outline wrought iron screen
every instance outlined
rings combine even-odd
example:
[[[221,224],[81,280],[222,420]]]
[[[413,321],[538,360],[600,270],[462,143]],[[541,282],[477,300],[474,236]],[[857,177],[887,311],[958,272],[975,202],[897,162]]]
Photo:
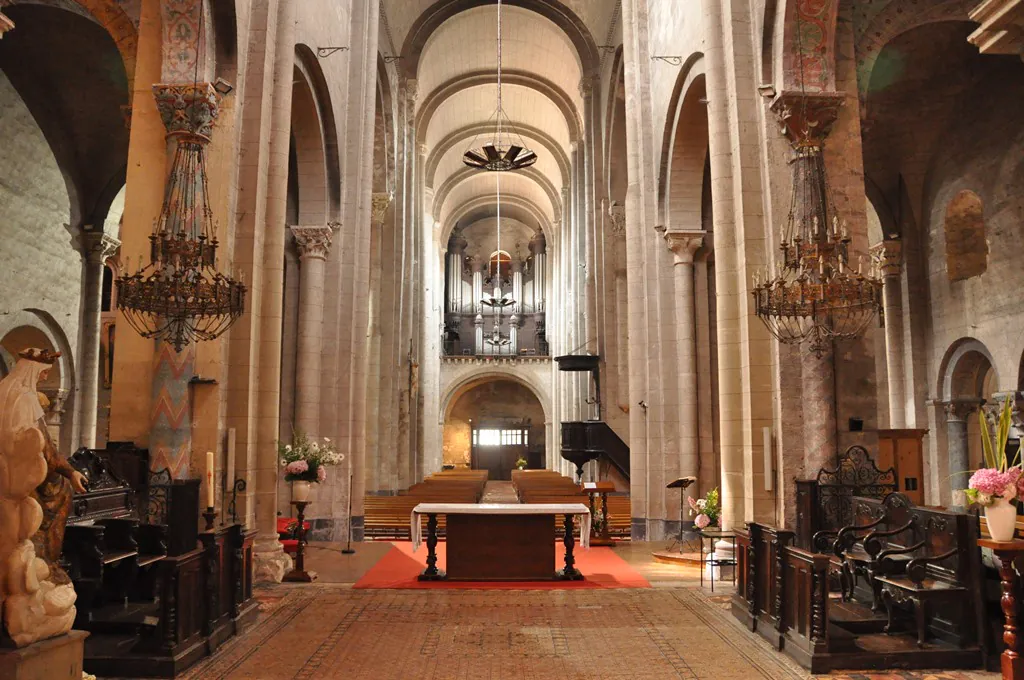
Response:
[[[170,490],[173,481],[169,468],[155,472],[151,472],[145,501],[145,506],[140,513],[140,519],[145,523],[153,525],[165,525],[169,523],[168,513]]]
[[[852,524],[854,515],[851,500],[854,496],[884,498],[897,490],[896,473],[893,466],[884,471],[879,469],[864,447],[855,444],[839,455],[837,467],[833,470],[824,468],[819,471],[817,478],[822,524],[822,528],[835,530]]]

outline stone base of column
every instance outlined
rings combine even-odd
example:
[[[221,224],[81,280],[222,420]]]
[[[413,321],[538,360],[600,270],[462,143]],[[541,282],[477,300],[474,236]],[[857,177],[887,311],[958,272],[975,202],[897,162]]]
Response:
[[[285,575],[293,566],[292,558],[285,552],[277,534],[272,535],[259,535],[255,543],[253,558],[254,581],[258,583],[280,583]]]
[[[72,630],[65,634],[54,638],[38,641],[22,648],[8,649],[0,649],[0,677],[10,680],[80,680],[96,677],[83,672],[84,643],[89,633],[78,630]]]

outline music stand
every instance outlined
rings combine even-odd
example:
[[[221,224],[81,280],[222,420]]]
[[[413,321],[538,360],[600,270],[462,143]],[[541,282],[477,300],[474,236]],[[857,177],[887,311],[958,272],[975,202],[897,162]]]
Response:
[[[679,488],[680,492],[679,527],[679,534],[668,547],[667,552],[671,552],[678,545],[680,554],[682,554],[684,546],[683,539],[683,513],[685,494],[686,489],[697,481],[696,477],[692,476],[685,476],[677,479],[666,486],[667,489]]]

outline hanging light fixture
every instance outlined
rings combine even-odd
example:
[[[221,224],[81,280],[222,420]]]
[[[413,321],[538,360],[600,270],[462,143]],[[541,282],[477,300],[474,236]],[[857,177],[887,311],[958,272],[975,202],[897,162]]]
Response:
[[[793,142],[793,188],[788,218],[781,237],[782,258],[774,276],[755,274],[753,289],[755,312],[775,338],[785,345],[809,342],[809,351],[819,358],[829,351],[834,340],[851,339],[860,337],[882,307],[882,283],[877,261],[860,257],[855,270],[851,265],[850,246],[852,241],[845,221],[839,215],[828,178],[822,147],[822,142],[838,108],[838,101],[826,101],[819,111],[810,111],[803,83],[803,63],[801,59],[801,88],[799,110],[785,106],[782,112],[784,130]]]
[[[243,283],[217,271],[216,263],[218,244],[212,212],[209,204],[205,152],[209,138],[197,131],[196,118],[199,48],[197,35],[196,70],[191,113],[187,130],[169,133],[177,142],[161,210],[150,238],[149,262],[132,274],[125,271],[116,282],[118,307],[134,330],[144,337],[159,339],[171,345],[179,352],[192,342],[213,340],[226,331],[243,313],[246,288]]]
[[[478,135],[464,154],[463,161],[468,167],[498,172],[518,170],[532,166],[537,160],[537,154],[529,149],[505,113],[502,104],[502,45],[501,0],[498,1],[497,74],[497,104],[495,112],[491,119],[495,127],[492,139],[483,145],[477,146]]]

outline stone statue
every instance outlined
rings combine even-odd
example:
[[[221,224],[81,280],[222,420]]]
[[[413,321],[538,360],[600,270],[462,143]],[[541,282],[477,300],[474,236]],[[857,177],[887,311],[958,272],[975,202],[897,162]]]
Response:
[[[4,631],[18,647],[66,633],[74,623],[76,594],[67,574],[58,566],[66,520],[70,509],[72,491],[85,492],[84,477],[61,458],[48,434],[37,386],[61,354],[46,350],[30,349],[19,353],[20,359],[9,375],[0,382],[0,602]]]

